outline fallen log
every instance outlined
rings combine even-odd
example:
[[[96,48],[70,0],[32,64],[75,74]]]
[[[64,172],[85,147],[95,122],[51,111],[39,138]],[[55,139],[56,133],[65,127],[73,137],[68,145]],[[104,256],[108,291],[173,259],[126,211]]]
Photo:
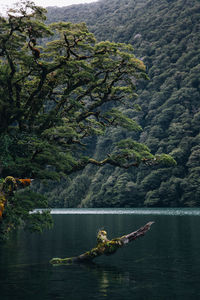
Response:
[[[113,254],[120,248],[124,246],[138,238],[143,236],[150,228],[151,226],[154,222],[148,222],[147,224],[135,231],[131,233],[118,238],[115,238],[111,240],[108,240],[107,236],[107,232],[105,230],[101,230],[98,232],[97,239],[97,246],[92,249],[78,256],[66,258],[54,258],[49,261],[53,265],[68,265],[74,263],[85,263],[90,262],[97,257],[101,256],[102,255],[109,255]]]

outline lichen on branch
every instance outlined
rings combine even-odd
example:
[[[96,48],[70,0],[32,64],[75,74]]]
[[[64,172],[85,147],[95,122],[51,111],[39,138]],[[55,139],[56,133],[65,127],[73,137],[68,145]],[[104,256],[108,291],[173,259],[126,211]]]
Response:
[[[68,265],[74,263],[85,263],[90,262],[94,259],[102,255],[109,255],[113,254],[120,248],[124,246],[130,242],[142,236],[149,230],[151,226],[154,222],[148,222],[147,224],[135,231],[131,233],[118,238],[113,238],[115,239],[109,240],[107,237],[107,233],[105,230],[101,230],[98,232],[97,239],[97,244],[95,247],[88,251],[78,256],[67,258],[61,259],[63,258],[54,258],[49,261],[53,265]]]

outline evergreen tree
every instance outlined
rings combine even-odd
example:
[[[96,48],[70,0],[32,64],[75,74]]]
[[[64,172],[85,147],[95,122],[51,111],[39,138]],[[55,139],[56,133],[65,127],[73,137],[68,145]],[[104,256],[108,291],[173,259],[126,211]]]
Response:
[[[111,41],[129,43],[133,45],[135,55],[141,58],[146,66],[150,80],[141,83],[137,89],[139,97],[135,100],[142,108],[136,119],[143,129],[141,133],[129,135],[138,141],[147,145],[154,154],[167,153],[173,156],[177,162],[177,166],[173,168],[163,168],[158,171],[158,167],[154,168],[146,168],[142,167],[135,169],[124,170],[107,166],[100,169],[87,167],[75,180],[73,176],[69,189],[65,188],[65,202],[66,206],[74,204],[71,200],[76,189],[76,206],[79,200],[79,206],[107,206],[108,202],[115,206],[161,206],[166,207],[199,206],[199,189],[200,183],[198,150],[200,138],[199,122],[200,118],[200,82],[199,78],[200,66],[200,54],[199,45],[200,35],[199,24],[200,4],[199,0],[103,0],[95,3],[63,8],[48,8],[48,14],[51,21],[56,19],[74,22],[80,22],[84,20],[97,39],[102,40],[107,39]],[[126,133],[118,129],[109,132],[106,137],[99,137],[92,154],[98,158],[109,149],[108,141],[114,141]],[[121,181],[121,177],[125,172],[124,185],[130,187],[119,191],[117,180]],[[82,182],[87,175],[87,183],[84,190]],[[115,177],[115,185],[110,181],[111,177]],[[77,187],[80,182],[81,192]],[[52,191],[56,193],[56,188]],[[51,196],[53,201],[53,192]]]
[[[29,1],[15,9],[10,10],[6,18],[1,17],[0,50],[0,131],[1,142],[0,147],[0,171],[3,178],[10,175],[16,178],[48,179],[59,180],[65,176],[83,168],[89,164],[100,166],[108,164],[125,168],[132,166],[137,166],[141,163],[148,164],[165,161],[174,163],[173,159],[165,155],[154,157],[150,152],[147,146],[140,144],[129,138],[117,142],[111,148],[111,152],[100,161],[85,155],[91,140],[94,136],[104,134],[107,128],[120,127],[133,131],[138,131],[142,128],[124,113],[121,107],[124,102],[130,103],[134,109],[135,88],[136,79],[147,78],[144,64],[133,55],[133,48],[129,45],[120,43],[102,42],[97,43],[93,35],[88,30],[84,23],[74,24],[67,22],[59,22],[45,25],[45,10]],[[17,203],[23,211],[19,216],[20,220],[30,210],[34,209],[39,203],[24,206],[24,201]],[[16,200],[11,200],[13,210],[8,213],[3,213],[11,220],[9,216],[15,213]],[[5,219],[3,214],[1,222],[2,225]],[[9,201],[7,201],[7,212],[9,207]]]

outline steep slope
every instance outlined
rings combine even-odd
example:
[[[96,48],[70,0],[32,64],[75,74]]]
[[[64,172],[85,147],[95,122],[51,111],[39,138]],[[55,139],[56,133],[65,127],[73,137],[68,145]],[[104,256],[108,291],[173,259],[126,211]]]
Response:
[[[74,6],[60,10],[48,10],[51,21],[53,16],[62,20],[76,22],[85,21],[99,40],[104,39],[130,43],[134,46],[136,55],[144,61],[147,67],[150,79],[148,83],[141,82],[138,93],[139,97],[137,101],[142,106],[142,111],[137,118],[144,129],[138,139],[148,145],[155,154],[163,152],[171,154],[177,161],[177,168],[146,168],[142,167],[126,171],[119,169],[113,169],[107,166],[100,169],[89,167],[83,172],[73,177],[68,189],[63,184],[61,193],[57,199],[65,206],[144,206],[200,206],[200,81],[199,77],[200,69],[200,27],[199,23],[200,15],[200,2],[196,0],[153,0],[149,1],[113,0],[107,0],[88,5]],[[115,129],[103,137],[99,138],[93,151],[96,157],[100,158],[111,143],[114,143],[118,135],[126,136],[126,133]],[[55,200],[56,188],[50,197]]]
[[[84,22],[87,24],[91,31],[95,33],[96,38],[99,40],[114,40],[116,33],[116,29],[122,29],[124,25],[126,25],[128,20],[133,20],[135,15],[135,11],[145,6],[151,0],[111,0],[107,1],[103,0],[98,0],[100,1],[90,4],[74,5],[67,7],[60,8],[52,7],[48,8],[48,20],[52,22],[54,20],[59,21],[69,21],[73,23]]]

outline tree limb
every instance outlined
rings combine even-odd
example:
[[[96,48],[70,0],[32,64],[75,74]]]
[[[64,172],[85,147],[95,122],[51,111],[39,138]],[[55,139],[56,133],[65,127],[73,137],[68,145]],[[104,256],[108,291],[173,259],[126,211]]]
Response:
[[[147,224],[135,231],[131,233],[118,238],[113,238],[115,239],[109,240],[107,238],[107,232],[103,230],[99,231],[97,237],[97,246],[92,249],[78,256],[67,258],[62,259],[60,258],[54,258],[49,262],[53,265],[68,265],[74,263],[84,263],[91,262],[93,259],[102,255],[109,255],[113,254],[120,248],[140,237],[144,236],[145,233],[149,230],[151,226],[154,222],[148,222]]]

